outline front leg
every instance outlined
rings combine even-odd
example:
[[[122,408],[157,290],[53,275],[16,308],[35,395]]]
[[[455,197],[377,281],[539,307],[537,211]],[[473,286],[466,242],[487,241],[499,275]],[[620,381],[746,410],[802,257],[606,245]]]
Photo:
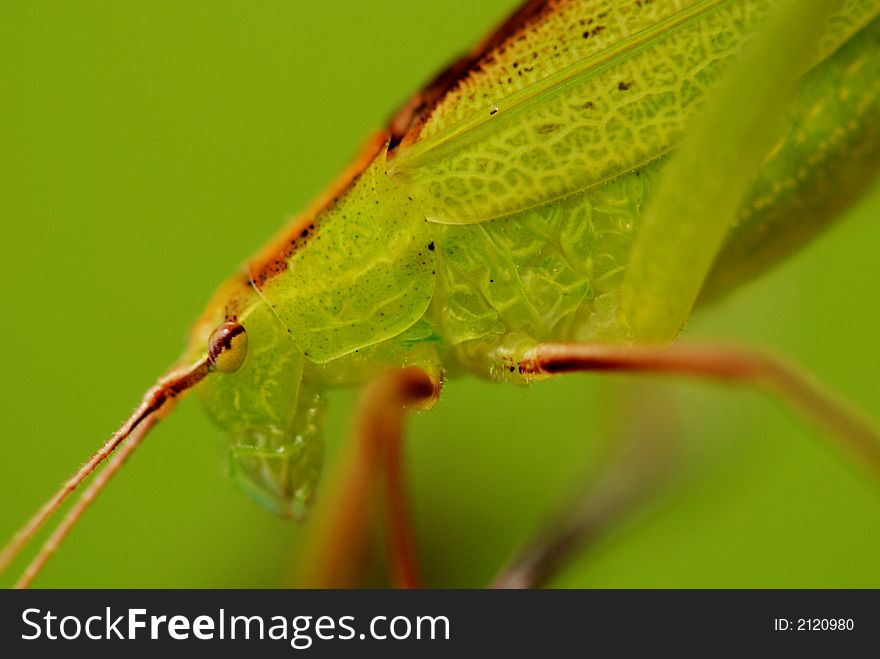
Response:
[[[440,377],[416,367],[409,367],[382,376],[368,385],[360,401],[353,444],[346,455],[316,513],[317,525],[305,554],[305,585],[312,587],[347,587],[355,582],[369,534],[370,502],[377,498],[381,503],[385,528],[387,554],[393,583],[399,587],[411,588],[420,585],[414,538],[411,530],[402,464],[403,426],[408,409],[426,409],[436,401],[440,390]]]

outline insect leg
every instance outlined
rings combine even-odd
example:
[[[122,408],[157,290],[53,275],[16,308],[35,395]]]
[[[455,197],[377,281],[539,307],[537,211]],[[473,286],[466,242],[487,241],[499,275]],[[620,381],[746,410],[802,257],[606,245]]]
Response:
[[[410,527],[402,464],[403,423],[408,408],[428,408],[439,395],[440,379],[415,366],[381,376],[365,389],[358,411],[353,449],[334,480],[335,488],[330,490],[316,515],[322,525],[313,536],[312,543],[307,552],[308,585],[316,587],[338,587],[352,584],[365,542],[369,516],[367,503],[375,496],[380,497],[385,513],[387,551],[394,583],[401,587],[414,587],[419,584],[415,545]]]
[[[420,585],[415,540],[411,525],[403,464],[403,418],[407,407],[427,408],[437,399],[440,389],[440,379],[432,378],[423,371],[402,371],[399,376],[390,378],[391,382],[379,383],[386,390],[373,392],[376,397],[373,401],[365,400],[359,423],[358,435],[361,442],[379,445],[384,454],[379,458],[384,467],[384,503],[386,514],[387,550],[393,581],[398,586],[411,588]]]
[[[768,389],[780,396],[815,423],[828,429],[851,452],[855,453],[880,475],[880,432],[863,413],[841,399],[811,375],[780,359],[754,350],[728,346],[673,345],[669,347],[651,346],[623,346],[588,344],[544,343],[530,350],[519,364],[519,373],[528,378],[583,371],[600,371],[665,373],[751,385]]]
[[[796,89],[797,74],[813,55],[824,26],[838,2],[826,0],[807,3],[787,0],[776,5],[750,44],[724,75],[703,112],[696,117],[683,144],[677,149],[644,211],[621,287],[621,307],[632,337],[640,343],[668,343],[676,337],[686,321],[729,230],[752,189],[757,171],[778,139],[787,107]]]
[[[600,539],[607,531],[664,488],[680,465],[675,407],[666,396],[638,395],[631,405],[634,413],[623,415],[623,426],[618,434],[617,448],[598,472],[586,481],[586,486],[578,489],[549,523],[544,523],[492,582],[491,587],[513,589],[545,587],[565,564]]]

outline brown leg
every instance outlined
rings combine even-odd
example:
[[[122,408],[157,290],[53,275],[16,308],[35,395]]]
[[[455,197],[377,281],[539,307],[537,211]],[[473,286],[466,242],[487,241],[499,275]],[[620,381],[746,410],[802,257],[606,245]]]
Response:
[[[439,393],[439,380],[418,368],[411,367],[381,377],[366,388],[359,406],[354,445],[334,479],[331,488],[316,514],[318,523],[305,556],[305,584],[312,587],[344,587],[353,585],[366,545],[369,517],[369,503],[375,494],[380,497],[385,514],[387,551],[394,584],[399,587],[417,587],[419,583],[415,547],[409,521],[402,468],[403,423],[408,407],[426,408],[435,401]]]
[[[540,344],[528,352],[519,365],[519,372],[527,378],[582,371],[624,371],[666,373],[760,386],[772,390],[794,406],[810,419],[829,430],[851,451],[857,454],[875,470],[880,473],[880,433],[862,413],[837,397],[813,377],[774,357],[745,349],[725,346],[700,346],[678,345],[667,347],[639,346],[635,347],[582,344]]]
[[[630,413],[619,416],[620,429],[615,434],[617,447],[600,470],[584,481],[585,486],[576,490],[548,523],[542,525],[491,583],[492,588],[515,589],[545,587],[568,562],[577,557],[594,544],[613,526],[620,522],[641,505],[658,495],[677,473],[680,468],[676,406],[670,397],[638,387],[635,397],[630,393]]]

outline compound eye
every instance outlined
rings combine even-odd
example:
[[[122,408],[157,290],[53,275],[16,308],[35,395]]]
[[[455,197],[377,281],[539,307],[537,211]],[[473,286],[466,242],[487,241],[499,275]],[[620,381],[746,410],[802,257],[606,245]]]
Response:
[[[214,329],[208,340],[208,363],[210,368],[224,373],[233,373],[241,367],[245,360],[248,348],[248,339],[244,326],[234,322],[226,322]]]

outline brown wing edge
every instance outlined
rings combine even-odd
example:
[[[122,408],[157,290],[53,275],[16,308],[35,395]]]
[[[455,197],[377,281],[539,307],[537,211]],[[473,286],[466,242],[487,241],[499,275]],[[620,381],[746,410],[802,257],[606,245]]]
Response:
[[[389,158],[393,157],[394,149],[401,143],[410,143],[415,140],[433,111],[447,94],[454,90],[470,74],[493,60],[495,50],[502,48],[505,43],[515,38],[528,26],[538,21],[557,6],[567,0],[527,0],[524,4],[500,25],[492,31],[470,51],[455,61],[431,80],[425,87],[404,104],[392,115],[388,125],[390,135]]]
[[[319,217],[337,201],[369,165],[382,148],[386,148],[389,158],[393,157],[394,147],[414,140],[432,112],[444,97],[472,72],[492,61],[493,53],[522,32],[524,28],[538,21],[558,5],[571,0],[527,0],[523,5],[470,51],[440,73],[392,115],[387,129],[372,135],[350,166],[309,207],[290,222],[254,256],[247,263],[242,274],[247,284],[261,291],[267,282],[287,269],[291,255],[305,247],[319,229]]]
[[[294,252],[304,249],[316,234],[320,223],[320,215],[335,204],[362,174],[379,153],[388,143],[389,138],[386,131],[380,131],[373,134],[366,142],[352,163],[307,208],[279,231],[245,266],[245,271],[252,285],[258,290],[262,290],[266,282],[287,269],[290,258]]]

